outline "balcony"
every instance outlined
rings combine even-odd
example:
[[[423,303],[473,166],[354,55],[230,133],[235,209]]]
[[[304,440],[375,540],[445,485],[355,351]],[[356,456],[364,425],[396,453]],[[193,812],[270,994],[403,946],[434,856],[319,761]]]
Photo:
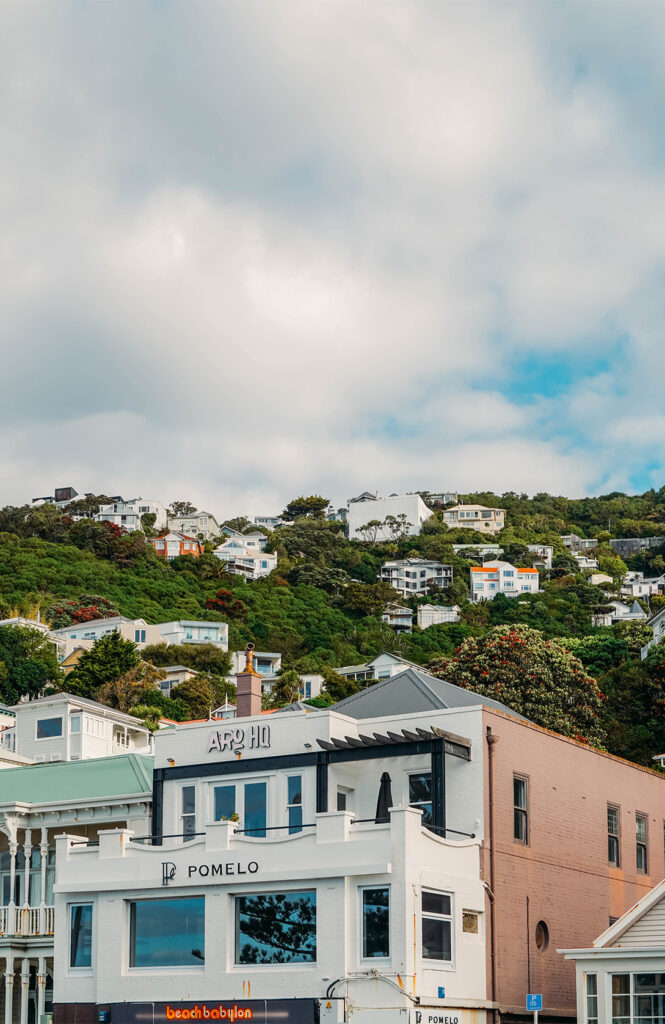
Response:
[[[0,908],[0,936],[18,936],[22,937],[41,936],[52,936],[54,931],[54,906],[32,907],[23,907],[5,906]]]

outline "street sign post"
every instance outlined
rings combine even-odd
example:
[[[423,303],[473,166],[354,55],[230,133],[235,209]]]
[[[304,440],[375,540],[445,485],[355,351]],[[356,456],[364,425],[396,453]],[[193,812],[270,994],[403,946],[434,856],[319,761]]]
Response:
[[[532,1011],[534,1014],[534,1024],[538,1024],[538,1012],[542,1010],[542,994],[527,994],[526,999],[526,1007],[527,1011]]]

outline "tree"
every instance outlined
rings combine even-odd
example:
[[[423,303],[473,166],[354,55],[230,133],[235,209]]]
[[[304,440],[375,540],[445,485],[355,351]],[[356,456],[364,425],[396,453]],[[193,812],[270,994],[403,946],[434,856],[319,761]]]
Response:
[[[442,672],[449,682],[499,701],[537,724],[578,740],[600,746],[604,744],[604,732],[599,723],[604,698],[595,680],[586,673],[582,663],[556,639],[545,639],[541,632],[526,625],[518,624],[512,626],[502,625],[491,628],[483,637],[466,639]]]
[[[396,516],[391,515],[387,515],[384,522],[384,526],[390,537],[394,541],[402,539],[407,536],[412,525],[408,520],[405,513],[401,513]]]
[[[613,630],[617,637],[621,638],[627,645],[629,655],[634,658],[639,658],[642,647],[646,646],[653,638],[653,629],[644,621],[634,620],[636,621],[618,622],[614,625]]]
[[[379,582],[369,585],[353,582],[348,585],[343,594],[343,605],[350,610],[366,616],[373,616],[380,617],[388,604],[401,604],[401,595],[387,581],[381,580]]]
[[[220,589],[214,598],[208,598],[205,603],[205,608],[218,612],[227,617],[241,619],[247,614],[247,606],[241,601],[235,598],[231,591],[224,589]]]
[[[301,699],[302,693],[302,682],[298,672],[293,669],[288,669],[281,674],[273,685],[270,695],[269,707],[277,708],[292,703]]]
[[[152,536],[156,534],[154,528],[157,517],[156,513],[144,513],[141,517],[141,523],[143,531],[146,536]]]
[[[326,510],[329,504],[329,499],[317,495],[313,495],[308,497],[301,496],[290,501],[282,513],[282,518],[286,520],[291,521],[304,517],[323,518]]]
[[[636,661],[612,670],[603,677],[602,686],[607,699],[603,722],[607,735],[608,749],[619,756],[652,767],[654,754],[665,751],[665,648],[651,648],[644,662]]]
[[[60,684],[61,676],[54,645],[40,631],[26,627],[4,626],[0,628],[0,697],[5,704],[13,705],[23,697],[35,698],[40,696],[43,690],[50,684]]]
[[[95,641],[92,648],[83,652],[76,667],[67,678],[68,690],[77,695],[94,699],[100,687],[105,684],[114,682],[139,664],[141,659],[134,643],[123,638],[118,631],[114,630]]]
[[[192,515],[197,511],[196,507],[186,500],[181,500],[179,501],[173,501],[167,511],[169,516],[174,518]]]
[[[222,525],[227,526],[234,530],[241,533],[249,527],[253,525],[247,517],[243,516],[239,516],[225,521]]]
[[[336,703],[353,694],[359,692],[362,687],[356,680],[348,679],[328,667],[323,670],[324,681],[322,692],[330,697],[334,703]]]
[[[98,619],[118,616],[118,610],[109,600],[102,596],[84,594],[80,598],[64,602],[59,602],[48,607],[44,613],[44,617],[53,629],[60,629],[72,624],[78,624]]]
[[[374,519],[357,528],[359,533],[362,534],[363,541],[370,543],[376,543],[379,531],[384,527],[385,521]]]
[[[217,706],[216,694],[210,681],[203,676],[198,676],[187,680],[172,688],[171,693],[172,698],[182,701],[187,707],[191,719],[208,719],[212,710]]]

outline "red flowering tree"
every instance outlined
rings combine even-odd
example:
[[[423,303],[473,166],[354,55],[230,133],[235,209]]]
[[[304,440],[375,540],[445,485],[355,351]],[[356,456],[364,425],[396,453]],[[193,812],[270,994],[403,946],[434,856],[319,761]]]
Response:
[[[63,628],[72,624],[78,624],[99,619],[112,617],[119,614],[117,608],[106,598],[94,595],[83,595],[78,599],[60,602],[49,607],[44,614],[45,619],[53,629]]]
[[[220,589],[214,598],[207,598],[205,606],[208,609],[213,610],[231,618],[243,618],[247,611],[247,606],[241,601],[235,598],[232,592],[224,589]]]
[[[433,672],[450,682],[501,702],[538,725],[598,747],[604,746],[605,736],[599,720],[605,699],[593,678],[587,674],[581,662],[556,639],[546,639],[541,632],[524,624],[495,626],[482,637],[466,639],[445,666],[434,666]]]

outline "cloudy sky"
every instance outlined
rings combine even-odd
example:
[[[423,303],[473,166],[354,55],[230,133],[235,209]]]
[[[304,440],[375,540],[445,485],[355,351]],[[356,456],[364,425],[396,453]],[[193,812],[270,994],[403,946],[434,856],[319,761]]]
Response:
[[[23,502],[59,486],[162,499],[186,498],[220,515],[277,511],[296,493],[320,492],[338,503],[361,490],[543,490],[574,495],[665,484],[665,63],[665,7],[660,4],[353,0],[20,2],[0,8],[0,504]]]

